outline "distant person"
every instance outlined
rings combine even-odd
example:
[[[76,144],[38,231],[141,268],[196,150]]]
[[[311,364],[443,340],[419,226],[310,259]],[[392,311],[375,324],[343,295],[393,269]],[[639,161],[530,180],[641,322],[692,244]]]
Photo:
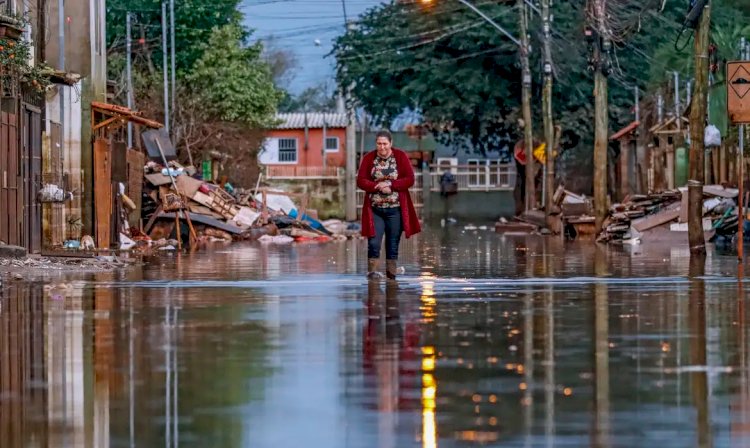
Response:
[[[409,159],[405,152],[392,147],[392,134],[384,129],[376,134],[376,150],[368,153],[363,157],[359,170],[357,180],[358,187],[365,191],[362,213],[362,235],[368,239],[368,277],[377,277],[382,241],[385,235],[386,255],[386,275],[388,279],[396,279],[399,246],[402,232],[408,238],[422,230],[408,189],[415,184],[415,175]]]
[[[457,194],[458,190],[458,184],[455,177],[450,170],[445,170],[441,176],[440,181],[440,186],[441,196],[446,197]]]

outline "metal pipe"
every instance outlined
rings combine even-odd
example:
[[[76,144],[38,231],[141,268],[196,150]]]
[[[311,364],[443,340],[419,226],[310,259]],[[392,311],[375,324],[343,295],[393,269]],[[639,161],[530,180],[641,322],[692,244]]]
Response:
[[[162,1],[161,7],[162,17],[162,34],[163,66],[163,83],[164,105],[164,124],[168,134],[170,131],[170,116],[169,99],[168,76],[167,53],[167,30],[166,3]]]
[[[126,62],[127,84],[127,106],[129,109],[133,109],[133,101],[132,68],[132,49],[131,26],[131,12],[126,12],[126,49],[127,53]],[[131,122],[128,122],[128,148],[132,148],[133,144],[133,126]]]
[[[65,14],[64,10],[65,6],[65,0],[58,0],[58,22],[59,28],[58,32],[59,50],[59,68],[61,72],[65,73]],[[64,147],[66,142],[65,115],[65,86],[61,85],[58,90],[59,94],[60,108],[59,117],[61,128],[61,139]],[[44,40],[44,35],[39,38]],[[63,147],[63,154],[65,151]],[[93,127],[93,122],[91,124]]]
[[[640,106],[639,104],[640,100],[640,96],[639,87],[635,86],[634,90],[635,96],[635,108],[634,106],[635,114],[635,121],[640,122]]]
[[[176,98],[176,72],[175,49],[175,25],[174,4],[174,0],[169,0],[170,14],[170,33],[171,71],[171,110],[174,115],[176,108],[175,104]]]
[[[680,84],[679,73],[676,71],[674,71],[674,98],[675,116],[677,120],[678,129],[682,128],[681,127],[681,123],[680,116],[681,116],[680,109]]]

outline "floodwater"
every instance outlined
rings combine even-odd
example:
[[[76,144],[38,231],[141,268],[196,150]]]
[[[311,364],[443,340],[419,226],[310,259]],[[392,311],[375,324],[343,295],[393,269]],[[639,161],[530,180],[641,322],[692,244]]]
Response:
[[[426,447],[492,446],[515,447],[750,447],[750,385],[747,295],[738,279],[736,257],[710,252],[704,263],[691,263],[686,248],[603,248],[588,242],[569,243],[536,237],[503,237],[486,230],[467,231],[457,226],[427,232],[403,245],[405,273],[396,284],[364,280],[364,242],[287,246],[238,245],[195,254],[166,255],[132,271],[4,285],[0,303],[0,447]]]

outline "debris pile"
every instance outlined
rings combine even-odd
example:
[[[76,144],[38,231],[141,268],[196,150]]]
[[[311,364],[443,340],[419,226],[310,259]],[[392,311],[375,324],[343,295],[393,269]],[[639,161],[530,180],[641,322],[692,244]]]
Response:
[[[603,224],[603,230],[596,241],[602,242],[611,242],[629,240],[636,232],[641,233],[670,222],[679,218],[682,193],[678,190],[646,195],[631,195],[624,202],[611,205],[609,213]],[[631,233],[631,229],[637,231]]]
[[[255,191],[231,188],[228,184],[220,185],[195,178],[195,168],[182,166],[175,161],[170,161],[167,168],[151,160],[145,167],[142,212],[141,219],[147,224],[141,229],[130,229],[129,234],[121,234],[121,244],[128,247],[168,250],[179,249],[184,244],[197,245],[214,242],[249,241],[259,240],[268,243],[313,242],[325,242],[335,240],[345,240],[357,233],[360,229],[337,220],[318,221],[315,211],[306,209],[307,197],[258,187]],[[297,206],[292,197],[301,197],[303,206]]]
[[[682,189],[646,195],[632,195],[621,203],[612,206],[597,241],[627,244],[639,244],[644,234],[660,228],[670,232],[688,232],[687,220],[688,198],[687,187]],[[703,195],[703,231],[709,233],[732,234],[737,231],[737,202],[738,190],[714,185],[704,186]]]

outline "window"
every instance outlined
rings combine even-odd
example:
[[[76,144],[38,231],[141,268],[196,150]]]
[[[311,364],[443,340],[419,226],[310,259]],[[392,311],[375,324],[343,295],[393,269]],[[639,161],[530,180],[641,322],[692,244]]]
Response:
[[[337,137],[327,137],[325,140],[325,151],[328,152],[338,152],[339,150],[339,138]]]
[[[469,186],[477,187],[484,185],[484,178],[485,172],[483,168],[486,162],[476,159],[470,159],[466,161],[468,166],[467,170],[469,175],[468,178],[468,182]]]
[[[279,138],[278,141],[278,163],[297,163],[297,139],[289,138]]]

